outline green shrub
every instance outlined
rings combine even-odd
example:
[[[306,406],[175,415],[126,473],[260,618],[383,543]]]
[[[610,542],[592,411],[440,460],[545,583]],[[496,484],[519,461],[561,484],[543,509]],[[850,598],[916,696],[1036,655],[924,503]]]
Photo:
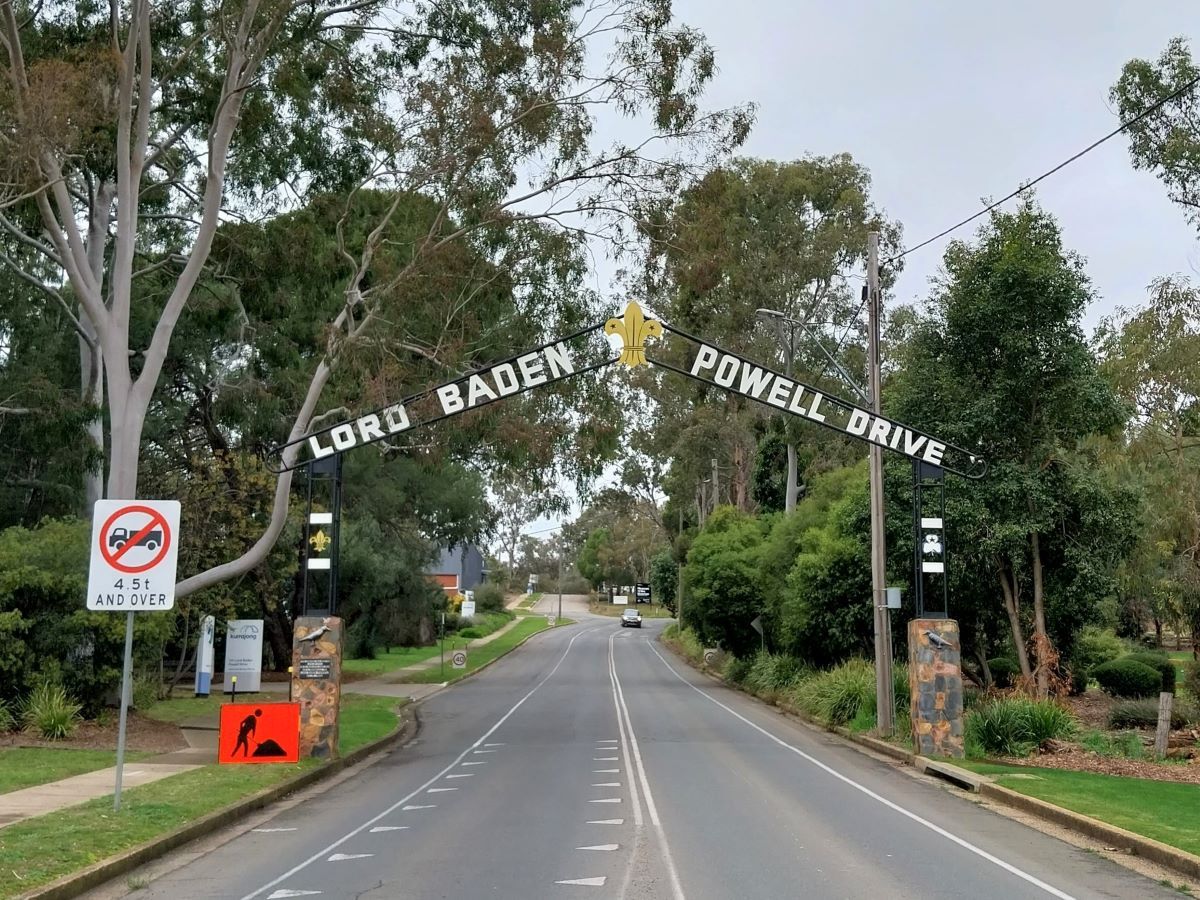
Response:
[[[998,688],[1007,688],[1012,686],[1016,678],[1020,673],[1020,667],[1017,661],[1009,658],[999,657],[988,661],[988,668],[991,674],[994,686]]]
[[[819,673],[801,682],[793,691],[793,697],[798,706],[807,713],[830,725],[844,725],[856,717],[861,707],[874,702],[875,684],[874,667],[864,660],[851,660],[833,669]]]
[[[806,672],[802,663],[794,657],[764,652],[760,652],[753,657],[750,669],[743,682],[746,687],[755,692],[770,693],[782,691],[794,686]]]
[[[1070,670],[1070,682],[1069,691],[1071,696],[1079,696],[1086,692],[1090,679],[1087,671],[1082,668],[1074,668]]]
[[[1052,700],[1037,701],[1022,697],[1006,697],[994,699],[976,706],[965,716],[965,740],[973,755],[1025,756],[1045,741],[1051,739],[1070,738],[1076,731],[1076,723],[1068,711]]]
[[[465,639],[475,639],[481,637],[481,633],[475,626],[464,628],[458,631],[458,636]]]
[[[132,694],[132,704],[134,709],[146,710],[159,700],[160,688],[160,683],[157,677],[138,677],[134,679]]]
[[[1076,640],[1070,663],[1072,670],[1088,673],[1096,667],[1120,658],[1125,652],[1124,642],[1110,629],[1102,629],[1095,626],[1085,626]]]
[[[703,659],[703,653],[704,649],[694,631],[689,628],[680,628],[676,622],[663,630],[663,638],[671,642],[693,663],[700,663]]]
[[[1145,755],[1144,747],[1140,738],[1136,733],[1126,731],[1112,735],[1100,731],[1092,730],[1082,735],[1079,739],[1080,745],[1085,749],[1103,756],[1133,759],[1143,759]]]
[[[1158,670],[1131,658],[1125,657],[1096,667],[1091,673],[1104,692],[1112,696],[1127,698],[1142,698],[1157,695],[1162,685],[1162,676]]]
[[[725,663],[723,674],[724,679],[731,684],[740,685],[745,681],[750,672],[754,662],[754,658],[741,658],[729,656]]]
[[[1200,699],[1200,661],[1194,660],[1186,662],[1183,682],[1184,686],[1187,691],[1193,698]]]
[[[81,706],[72,700],[61,685],[49,682],[43,682],[35,688],[23,705],[22,718],[26,727],[36,730],[44,739],[57,740],[71,736],[78,722]]]
[[[1158,703],[1154,700],[1129,700],[1114,705],[1109,714],[1109,728],[1114,729],[1143,728],[1156,728],[1158,720]],[[1188,704],[1177,702],[1172,706],[1171,725],[1172,730],[1184,728],[1196,719],[1196,710]]]
[[[1160,673],[1161,681],[1160,691],[1171,693],[1175,693],[1177,674],[1177,670],[1173,662],[1164,654],[1145,652],[1131,653],[1125,659],[1135,660],[1155,669]]]
[[[0,700],[0,733],[12,731],[16,729],[16,720],[12,712],[5,701]]]
[[[480,584],[473,592],[477,612],[499,612],[505,609],[505,592],[500,585],[490,581]]]

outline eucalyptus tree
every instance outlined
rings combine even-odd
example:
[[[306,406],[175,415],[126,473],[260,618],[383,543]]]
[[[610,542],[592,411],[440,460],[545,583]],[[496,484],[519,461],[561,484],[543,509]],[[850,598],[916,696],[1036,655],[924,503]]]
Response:
[[[495,0],[361,0],[349,4],[333,0],[132,0],[128,3],[1,0],[0,154],[6,207],[33,215],[0,214],[0,227],[53,268],[45,278],[9,256],[4,262],[30,275],[43,306],[58,309],[80,340],[85,401],[106,413],[92,440],[104,453],[104,493],[113,498],[136,497],[146,423],[174,337],[209,269],[220,223],[275,212],[316,191],[350,192],[365,185],[392,192],[393,199],[357,249],[343,253],[341,304],[327,322],[301,398],[280,438],[298,439],[312,426],[333,373],[380,324],[380,298],[408,285],[428,256],[460,241],[488,256],[521,242],[532,224],[556,223],[568,239],[583,241],[585,230],[619,241],[624,217],[675,186],[708,156],[740,144],[751,122],[747,109],[706,112],[699,103],[716,61],[702,34],[674,22],[669,0],[605,0],[589,4]],[[411,192],[429,197],[436,206],[435,226],[409,248],[409,262],[382,279],[370,275],[391,219]],[[286,520],[291,478],[278,477],[269,520],[259,540],[241,556],[184,579],[178,597],[251,570],[272,548]],[[606,107],[638,121],[642,139],[597,148],[595,111]],[[134,342],[132,326],[139,317],[150,326],[145,342]],[[158,292],[140,290],[148,277],[162,285]]]

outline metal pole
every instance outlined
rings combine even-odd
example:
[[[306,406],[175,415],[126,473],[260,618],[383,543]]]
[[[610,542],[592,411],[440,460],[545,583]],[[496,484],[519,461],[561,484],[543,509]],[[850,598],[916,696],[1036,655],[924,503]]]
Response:
[[[711,459],[713,492],[712,495],[712,508],[714,511],[719,504],[719,487],[718,464],[717,458]]]
[[[131,695],[133,627],[134,614],[131,610],[127,615],[122,682],[120,701],[119,724],[114,795],[114,812],[120,809],[126,739],[127,713]]]
[[[877,731],[882,736],[890,736],[894,729],[894,699],[892,685],[892,662],[889,650],[890,641],[887,634],[890,622],[886,609],[886,538],[884,526],[884,509],[882,447],[872,441],[869,454],[871,531],[872,588],[877,704]],[[868,237],[867,292],[868,324],[868,381],[872,412],[881,414],[881,368],[879,338],[880,327],[879,246],[879,232],[869,232]]]
[[[331,535],[333,542],[331,550],[331,561],[329,581],[329,608],[331,616],[336,614],[337,608],[337,597],[340,563],[340,536],[342,505],[342,470],[343,454],[338,452],[335,456],[334,469],[332,479],[332,499],[333,517],[331,529]]]
[[[563,594],[562,589],[563,567],[563,544],[560,536],[559,543],[558,590],[558,606],[557,621],[561,623],[562,615],[562,600]]]

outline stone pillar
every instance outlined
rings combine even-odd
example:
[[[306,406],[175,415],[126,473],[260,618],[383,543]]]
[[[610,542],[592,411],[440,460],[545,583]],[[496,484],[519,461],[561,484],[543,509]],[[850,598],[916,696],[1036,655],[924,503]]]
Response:
[[[336,617],[301,617],[295,622],[292,664],[292,700],[300,704],[300,758],[336,759],[338,753],[340,689],[343,640],[343,621]]]
[[[959,629],[956,621],[948,619],[916,619],[908,623],[910,706],[915,753],[925,756],[963,757],[963,691]]]

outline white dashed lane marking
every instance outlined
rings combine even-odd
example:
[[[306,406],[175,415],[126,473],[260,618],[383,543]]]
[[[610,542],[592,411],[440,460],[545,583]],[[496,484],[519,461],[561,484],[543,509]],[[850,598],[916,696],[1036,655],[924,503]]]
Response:
[[[409,828],[409,826],[376,826],[369,829],[369,833],[375,833],[388,832],[398,830],[404,830]]]
[[[429,788],[425,793],[436,793],[456,791],[459,790],[457,787],[435,787],[433,788]]]
[[[281,889],[274,892],[268,896],[268,900],[284,900],[284,898],[293,898],[297,897],[318,895],[322,893],[321,891],[307,890],[301,890]]]
[[[610,852],[618,849],[619,845],[615,843],[587,846],[576,847],[575,850],[596,851]]]
[[[566,880],[555,881],[556,884],[568,885],[591,886],[604,886],[606,880],[605,876]]]
[[[430,809],[436,808],[436,805],[416,805],[410,804],[402,807],[402,811],[406,811]]]
[[[461,774],[450,774],[445,776],[446,779],[456,779],[470,777],[474,777],[474,773],[465,773]]]
[[[375,854],[368,853],[348,854],[338,853],[333,853],[326,861],[331,862],[353,860],[373,857]]]
[[[594,774],[612,774],[619,773],[621,770],[618,768],[613,768],[609,769],[596,769],[592,770]]]
[[[591,787],[620,787],[622,783],[618,782],[607,782],[603,783],[592,783]]]
[[[616,798],[594,799],[587,801],[593,803],[621,803],[621,798]]]
[[[617,819],[595,820],[588,821],[587,824],[606,825],[623,825],[625,820],[622,818],[615,818]]]

